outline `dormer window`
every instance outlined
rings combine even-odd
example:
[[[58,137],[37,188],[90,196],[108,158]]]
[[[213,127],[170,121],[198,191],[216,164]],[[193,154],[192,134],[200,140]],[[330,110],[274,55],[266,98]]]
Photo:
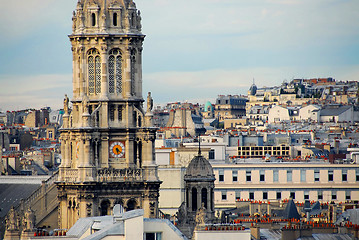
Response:
[[[96,14],[94,13],[91,14],[91,20],[93,28],[95,25],[96,27]]]
[[[113,26],[117,26],[118,24],[118,19],[117,21],[118,16],[117,13],[114,13],[113,16]]]

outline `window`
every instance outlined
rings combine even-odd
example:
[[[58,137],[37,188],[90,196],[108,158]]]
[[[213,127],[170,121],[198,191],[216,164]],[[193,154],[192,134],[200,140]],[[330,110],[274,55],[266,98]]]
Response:
[[[114,105],[109,105],[109,117],[111,121],[114,121]]]
[[[260,170],[260,181],[263,182],[265,181],[265,170]]]
[[[215,159],[215,150],[213,149],[212,148],[209,152],[209,159]]]
[[[196,211],[198,210],[197,205],[197,190],[196,188],[192,188],[192,211]]]
[[[276,192],[276,198],[277,200],[281,199],[281,192]]]
[[[314,173],[314,180],[315,182],[319,182],[320,180],[320,174],[319,170],[315,170]]]
[[[207,207],[208,199],[208,195],[207,190],[208,189],[204,188],[201,190],[201,194],[202,204],[204,204],[204,206],[207,210],[208,206]]]
[[[232,173],[232,180],[233,182],[237,182],[238,180],[238,171],[237,170],[233,170]]]
[[[224,181],[224,170],[219,170],[219,181],[222,182]]]
[[[292,182],[292,170],[287,170],[287,182]]]
[[[93,28],[95,25],[96,27],[96,14],[94,13],[91,14],[91,20]]]
[[[290,192],[290,198],[295,199],[295,192]]]
[[[323,200],[323,192],[322,191],[318,191],[318,200]]]
[[[345,181],[347,181],[347,170],[342,170],[342,179],[343,183]]]
[[[250,192],[249,195],[249,199],[253,200],[254,198],[254,192]]]
[[[226,191],[222,191],[221,194],[221,199],[223,200],[227,200],[227,192]]]
[[[235,194],[235,200],[238,201],[240,200],[241,196],[240,191],[236,191]]]
[[[101,59],[99,55],[99,52],[95,49],[91,49],[88,53],[88,90],[89,94],[97,94],[101,93],[101,66]]]
[[[122,106],[118,106],[118,120],[121,121],[122,121],[122,120],[123,116],[122,118],[123,107]]]
[[[250,171],[246,171],[246,181],[249,182],[251,181],[251,171],[249,170]]]
[[[109,92],[110,94],[114,94],[114,93],[118,94],[122,93],[122,55],[120,50],[118,49],[112,49],[109,54],[108,68],[109,76]]]
[[[118,23],[117,18],[118,17],[117,13],[114,13],[113,16],[113,26],[117,26],[117,21]]]
[[[337,192],[336,191],[332,191],[332,200],[336,200],[337,198]]]
[[[346,200],[351,200],[351,192],[350,191],[346,191],[346,198],[345,196]]]
[[[278,170],[273,170],[273,182],[278,182],[279,175]]]
[[[301,172],[301,182],[306,182],[306,170],[302,169]]]
[[[143,240],[162,240],[162,233],[145,233],[145,239]]]
[[[263,192],[263,200],[267,200],[268,198],[268,192]]]
[[[304,198],[305,200],[309,200],[309,193],[310,192],[306,191],[304,193]]]
[[[328,181],[333,181],[333,170],[328,170]]]
[[[356,169],[356,180],[358,183],[359,179],[359,169]]]

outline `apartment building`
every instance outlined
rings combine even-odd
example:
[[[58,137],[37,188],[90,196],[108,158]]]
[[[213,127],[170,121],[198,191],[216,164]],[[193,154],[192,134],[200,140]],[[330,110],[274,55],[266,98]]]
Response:
[[[311,200],[323,202],[336,202],[359,201],[359,169],[358,165],[348,164],[308,163],[268,163],[262,162],[254,163],[228,164],[211,162],[213,167],[216,179],[215,184],[215,204],[216,208],[224,208],[235,207],[235,202],[241,199],[248,199],[268,201],[293,198],[296,201],[303,202],[306,200]]]

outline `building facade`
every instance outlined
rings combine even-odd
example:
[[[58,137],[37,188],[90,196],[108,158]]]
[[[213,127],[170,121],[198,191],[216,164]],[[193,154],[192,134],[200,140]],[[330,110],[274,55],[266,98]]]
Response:
[[[216,103],[214,112],[216,119],[217,117],[219,121],[224,121],[224,119],[234,119],[239,118],[246,115],[246,104],[247,100],[244,98],[240,96],[236,95],[229,95],[227,96],[219,95],[217,99],[216,98]]]
[[[144,216],[154,218],[158,216],[158,194],[160,183],[158,179],[154,153],[154,144],[156,129],[152,127],[152,99],[149,93],[147,100],[147,113],[143,110],[142,83],[142,45],[145,37],[141,32],[141,16],[132,0],[117,1],[95,0],[79,0],[73,15],[73,32],[69,37],[72,45],[73,61],[73,94],[71,115],[69,109],[69,99],[65,95],[64,106],[63,125],[61,131],[61,145],[62,161],[59,172],[58,187],[59,211],[59,228],[69,229],[79,218],[106,215],[110,214],[114,204],[121,204],[126,211],[140,208],[144,209]]]
[[[241,199],[246,200],[256,200],[261,201],[280,200],[292,198],[296,201],[302,202],[309,200],[324,202],[340,202],[359,201],[359,169],[357,165],[349,164],[305,163],[264,163],[232,164],[216,164],[212,162],[213,167],[216,179],[215,184],[215,204],[216,208],[222,208],[235,207],[235,202]]]

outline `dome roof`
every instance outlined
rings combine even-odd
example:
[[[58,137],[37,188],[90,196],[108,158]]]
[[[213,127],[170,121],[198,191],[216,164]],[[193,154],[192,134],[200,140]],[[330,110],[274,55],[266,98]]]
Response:
[[[253,83],[250,88],[249,90],[250,94],[250,95],[254,96],[256,94],[257,90],[257,86]]]
[[[186,170],[186,172],[184,178],[185,181],[215,181],[215,178],[212,166],[211,165],[203,156],[199,155],[199,156],[194,157],[189,164]]]
[[[207,101],[205,105],[204,110],[206,112],[208,112],[209,108],[211,112],[213,111],[213,107],[210,101]]]

